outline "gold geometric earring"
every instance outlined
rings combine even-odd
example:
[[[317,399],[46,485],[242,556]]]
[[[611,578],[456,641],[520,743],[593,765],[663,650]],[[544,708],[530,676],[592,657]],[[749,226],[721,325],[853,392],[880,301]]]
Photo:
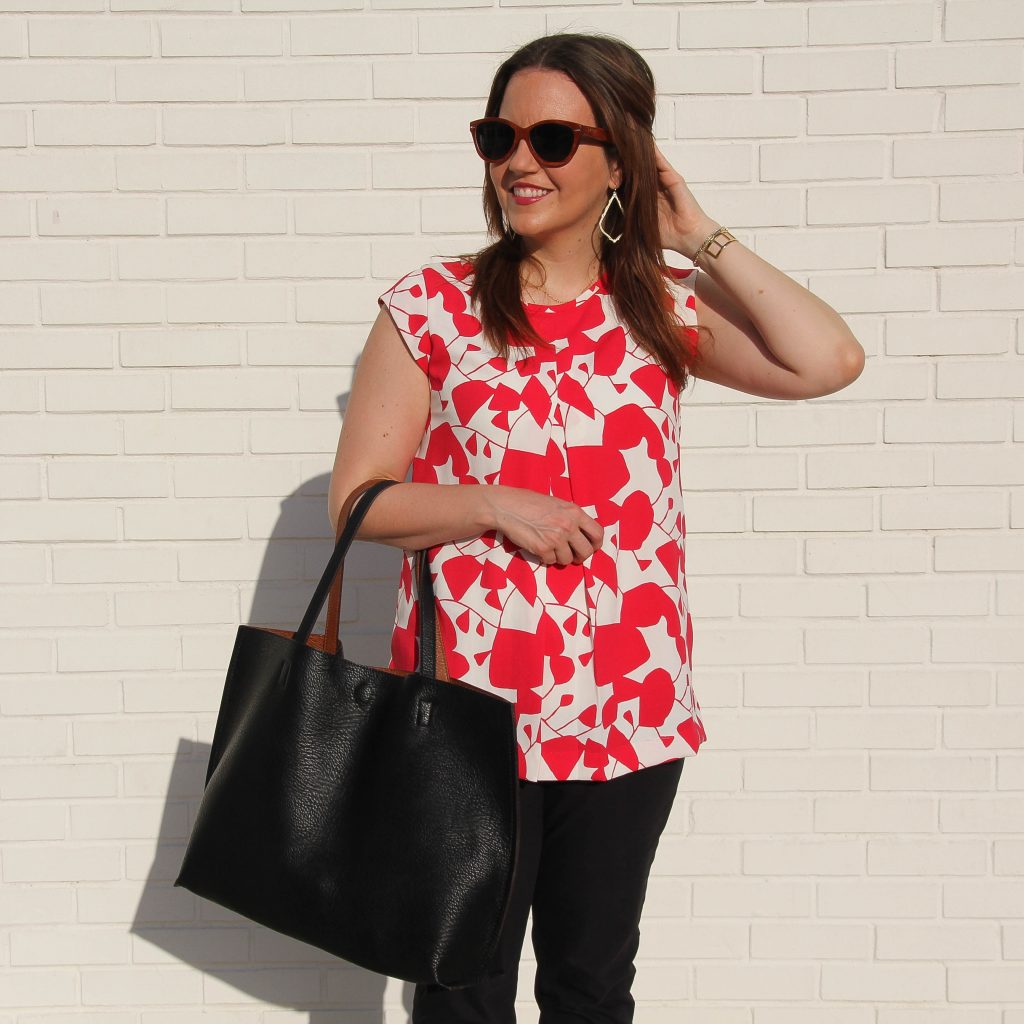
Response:
[[[610,242],[614,243],[618,241],[622,238],[622,231],[619,235],[612,237],[604,227],[604,220],[606,215],[611,207],[613,201],[618,205],[620,213],[624,214],[624,208],[618,196],[617,189],[613,189],[610,195],[599,220],[599,228],[601,232]]]

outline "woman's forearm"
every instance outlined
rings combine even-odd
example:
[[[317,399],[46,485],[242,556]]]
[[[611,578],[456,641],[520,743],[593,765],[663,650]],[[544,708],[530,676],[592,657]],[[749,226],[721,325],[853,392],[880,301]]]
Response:
[[[356,539],[381,543],[409,550],[417,550],[449,542],[473,539],[494,528],[493,510],[486,497],[490,485],[468,484],[437,484],[413,482],[402,482],[387,488],[374,500],[356,533]],[[331,521],[336,531],[339,509],[331,511]]]
[[[863,350],[843,319],[835,309],[737,240],[724,246],[717,258],[703,252],[696,265],[727,292],[743,310],[777,359],[792,371],[808,378],[830,378],[838,357],[847,356],[854,364],[862,358]],[[680,239],[678,251],[692,261],[696,249],[721,223],[706,217],[700,224]]]

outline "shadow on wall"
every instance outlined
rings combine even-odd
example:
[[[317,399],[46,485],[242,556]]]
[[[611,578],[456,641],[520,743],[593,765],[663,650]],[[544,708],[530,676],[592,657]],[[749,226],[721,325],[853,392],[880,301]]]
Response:
[[[218,709],[236,627],[224,628],[224,648],[201,677],[201,707],[196,699],[189,707],[197,712],[199,742],[182,738],[175,753],[154,855],[138,869],[146,881],[129,930],[148,944],[137,955],[136,966],[175,960],[194,968],[195,972],[163,973],[158,1001],[187,1015],[193,1007],[219,1011],[234,1024],[263,1021],[266,1004],[309,1013],[309,1024],[383,1024],[386,1018],[385,999],[389,979],[257,924],[174,884],[203,789]],[[313,478],[284,499],[254,580],[236,580],[242,597],[242,623],[296,630],[334,547],[327,515],[328,473]],[[346,658],[367,664],[387,666],[402,552],[386,545],[355,541],[345,561],[341,631]],[[389,987],[402,986],[401,1006],[411,1012],[413,986],[394,979]],[[322,630],[326,603],[316,630]],[[182,672],[188,685],[197,679]]]

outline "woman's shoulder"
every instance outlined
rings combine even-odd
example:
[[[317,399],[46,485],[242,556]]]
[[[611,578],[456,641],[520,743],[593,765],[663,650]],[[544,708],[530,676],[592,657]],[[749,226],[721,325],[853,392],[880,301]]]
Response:
[[[460,257],[436,258],[409,271],[400,278],[396,284],[400,284],[405,288],[418,285],[423,287],[425,296],[430,297],[447,289],[455,289],[467,293],[471,290],[474,267],[470,262]]]

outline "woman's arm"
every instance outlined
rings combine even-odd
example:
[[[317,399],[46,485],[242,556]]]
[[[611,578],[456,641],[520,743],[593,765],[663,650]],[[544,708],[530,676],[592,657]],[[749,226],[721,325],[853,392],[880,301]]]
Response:
[[[404,481],[424,433],[430,410],[429,380],[406,347],[390,315],[382,308],[368,336],[356,371],[341,430],[328,496],[328,514],[335,533],[346,498],[364,481],[381,478],[403,481],[375,498],[355,537],[414,550],[454,541],[468,540],[497,529],[510,541],[547,564],[580,562],[603,544],[603,527],[575,503],[520,487],[497,484],[439,484]]]
[[[762,397],[781,399],[817,398],[843,389],[862,373],[865,352],[838,313],[821,299],[737,241],[726,244],[716,259],[703,252],[699,260],[695,287],[697,324],[711,328],[715,340],[701,343],[700,361],[691,369],[694,376]],[[691,259],[702,241],[721,225],[706,216],[694,230],[680,236],[674,250]]]
[[[431,406],[428,379],[412,357],[389,314],[382,308],[372,326],[355,373],[341,429],[328,495],[328,515],[336,534],[339,516],[346,498],[358,485],[371,478],[388,478],[403,482],[388,489],[375,500],[356,533],[358,538],[416,550],[428,546],[476,536],[493,527],[482,486],[442,485],[404,482],[421,439]]]
[[[751,394],[778,399],[816,398],[843,389],[862,373],[865,352],[836,310],[736,240],[726,243],[716,257],[703,253],[698,261],[695,288],[697,324],[713,331],[713,341],[698,338],[697,363],[690,368],[693,375]],[[721,226],[702,210],[685,181],[655,144],[659,186],[658,202],[661,248],[678,252],[692,261],[701,243]]]

